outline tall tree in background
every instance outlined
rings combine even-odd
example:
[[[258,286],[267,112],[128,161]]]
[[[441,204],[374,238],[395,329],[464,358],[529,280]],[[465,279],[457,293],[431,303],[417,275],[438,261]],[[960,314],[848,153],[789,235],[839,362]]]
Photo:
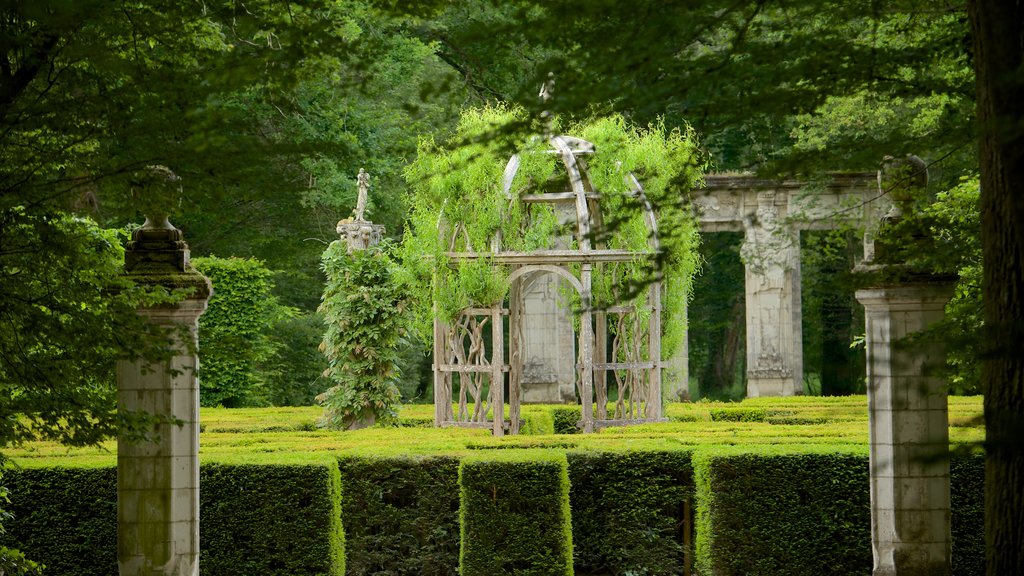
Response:
[[[991,345],[982,364],[986,434],[986,558],[988,574],[1024,574],[1024,492],[1020,488],[1024,483],[1024,190],[1020,189],[1024,181],[1024,1],[972,0],[969,5],[977,85],[977,108],[980,136],[978,151],[981,171],[981,212],[985,317]]]

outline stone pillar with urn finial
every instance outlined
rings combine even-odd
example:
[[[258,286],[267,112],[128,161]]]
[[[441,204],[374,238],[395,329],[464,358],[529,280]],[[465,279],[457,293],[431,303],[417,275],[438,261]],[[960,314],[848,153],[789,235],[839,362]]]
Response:
[[[190,265],[188,247],[179,231],[167,219],[180,189],[179,178],[166,167],[152,166],[136,174],[132,181],[133,194],[139,194],[147,221],[133,233],[125,254],[125,273],[138,284],[162,287],[185,294],[183,298],[173,303],[138,308],[138,313],[162,329],[171,353],[165,360],[125,359],[117,363],[118,402],[122,411],[150,413],[154,422],[142,441],[120,436],[118,442],[117,492],[118,496],[118,570],[120,576],[197,576],[199,572],[199,404],[197,339],[198,321],[213,290],[208,280]]]
[[[925,230],[892,240],[892,227],[909,224],[912,232],[917,225],[910,219],[916,201],[923,200],[926,170],[922,161],[912,156],[905,161],[889,159],[879,174],[879,186],[894,202],[862,264],[856,270],[870,277],[869,287],[856,291],[856,297],[865,307],[870,446],[870,482],[873,576],[942,576],[951,574],[950,486],[947,383],[942,374],[945,357],[942,343],[926,336],[926,329],[943,318],[944,308],[953,293],[956,277],[916,270],[903,261],[909,250],[927,250]]]

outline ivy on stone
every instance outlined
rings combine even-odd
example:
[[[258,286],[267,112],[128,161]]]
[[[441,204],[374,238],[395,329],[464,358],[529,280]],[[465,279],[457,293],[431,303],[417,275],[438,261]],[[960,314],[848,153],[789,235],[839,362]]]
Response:
[[[377,424],[391,425],[397,422],[396,406],[401,398],[397,385],[400,374],[398,367],[400,342],[406,328],[404,291],[392,274],[393,262],[386,252],[387,246],[348,252],[346,243],[340,240],[332,243],[322,256],[322,267],[326,276],[326,285],[320,310],[327,327],[320,349],[328,359],[328,367],[322,375],[335,385],[316,398],[325,409],[323,422],[326,427],[338,429],[354,429]]]

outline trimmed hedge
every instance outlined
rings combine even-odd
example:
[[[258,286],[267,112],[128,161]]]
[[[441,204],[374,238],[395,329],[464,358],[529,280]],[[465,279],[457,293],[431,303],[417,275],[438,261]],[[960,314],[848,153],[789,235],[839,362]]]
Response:
[[[117,528],[116,467],[98,468],[67,468],[5,469],[3,475],[4,483],[10,490],[10,505],[4,507],[14,514],[14,518],[4,523],[7,533],[0,536],[3,545],[18,548],[29,559],[46,565],[46,575],[107,576],[117,573]]]
[[[951,524],[952,546],[952,573],[957,576],[985,576],[984,507],[985,475],[985,458],[983,454],[955,455],[950,462],[951,474]]]
[[[693,475],[690,451],[663,451],[571,452],[567,454],[571,484],[570,499],[572,513],[575,574],[579,576],[587,574],[625,574],[674,575],[684,573],[684,503],[693,497]]]
[[[205,464],[200,469],[200,565],[203,576],[296,575],[344,575],[344,544],[341,526],[339,473],[332,461],[321,464],[280,465],[237,465]],[[16,517],[4,524],[8,532],[0,538],[2,544],[18,548],[30,559],[46,565],[46,575],[107,576],[117,573],[116,468],[59,468],[11,469],[4,471],[4,482],[11,491],[11,503],[7,507]]]
[[[347,574],[351,576],[371,575],[444,576],[457,574],[459,550],[459,518],[458,459],[454,457],[415,458],[411,457],[344,457],[339,460],[343,491],[342,513],[345,520]]]
[[[697,454],[693,461],[697,496],[697,563],[701,573],[720,575],[775,575],[868,574],[872,567],[868,460],[865,455],[845,453],[796,453],[782,454],[744,453],[733,454],[710,452]]]
[[[775,453],[749,453],[750,448],[700,450],[693,460],[697,506],[697,564],[702,574],[729,575],[773,575],[868,574],[872,566],[868,456],[860,452],[819,451],[803,453],[802,449],[761,448]],[[984,536],[983,532],[984,456],[955,456],[951,462],[951,523],[954,575],[984,575]]]
[[[211,464],[202,466],[200,472],[200,529],[201,543],[200,564],[203,576],[293,575],[340,576],[345,573],[344,537],[341,522],[341,488],[338,468],[332,461],[321,464]]]
[[[460,503],[460,575],[465,576],[491,576],[509,574],[524,576],[571,576],[573,555],[567,463],[564,453],[535,450],[511,451],[501,450],[464,457],[459,469]]]
[[[577,425],[581,418],[581,409],[578,407],[556,407],[551,410],[555,434],[579,434],[580,430]]]

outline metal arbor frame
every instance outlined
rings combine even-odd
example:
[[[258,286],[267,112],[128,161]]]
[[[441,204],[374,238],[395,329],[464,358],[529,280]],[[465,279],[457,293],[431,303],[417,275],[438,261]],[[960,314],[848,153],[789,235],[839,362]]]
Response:
[[[452,325],[435,316],[433,357],[435,426],[453,426],[491,429],[495,436],[519,433],[523,337],[523,284],[536,275],[553,274],[565,281],[579,295],[575,388],[581,400],[581,419],[578,425],[585,433],[602,427],[663,420],[661,399],[660,322],[662,288],[659,281],[648,285],[646,302],[638,305],[615,305],[600,309],[592,308],[592,274],[606,264],[653,257],[659,251],[657,224],[653,210],[638,180],[631,174],[625,175],[626,184],[641,208],[651,241],[646,253],[592,246],[593,232],[601,230],[600,193],[592,188],[585,157],[595,152],[592,143],[569,136],[550,137],[550,153],[559,156],[568,176],[569,191],[520,195],[518,201],[528,204],[543,203],[566,206],[575,211],[575,249],[556,249],[525,252],[503,250],[499,230],[487,253],[453,251],[460,229],[447,230],[442,222],[438,229],[453,250],[447,253],[452,265],[484,257],[494,264],[510,266],[508,306],[501,300],[487,307],[464,308]],[[507,198],[513,200],[511,186],[520,166],[520,157],[514,154],[505,168],[502,187]],[[642,326],[641,315],[649,317],[645,334],[626,340],[620,338],[631,322],[633,330]],[[615,403],[609,413],[609,373],[617,391]],[[505,413],[505,378],[508,374],[508,414]],[[507,337],[510,358],[503,356]],[[641,337],[646,341],[646,359]],[[609,324],[613,326],[609,342]]]

